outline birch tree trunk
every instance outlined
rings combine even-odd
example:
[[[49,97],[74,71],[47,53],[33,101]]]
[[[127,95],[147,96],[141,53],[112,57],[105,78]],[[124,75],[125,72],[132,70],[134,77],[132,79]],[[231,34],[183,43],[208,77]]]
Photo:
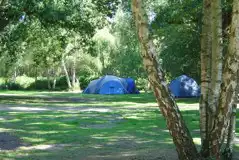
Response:
[[[13,78],[12,78],[14,83],[16,83],[17,75],[17,67],[15,65],[14,69]]]
[[[214,118],[217,107],[217,103],[219,98],[221,81],[222,81],[222,49],[223,51],[222,42],[222,15],[221,0],[212,0],[212,19],[211,23],[212,29],[211,28],[212,34],[212,44],[211,73],[211,81],[209,99],[209,106],[212,112],[212,119],[210,119],[210,123],[213,121],[213,116]],[[211,129],[211,126],[209,126],[209,129]],[[211,125],[213,125],[212,124],[208,124]]]
[[[69,90],[70,88],[71,90],[72,86],[71,83],[67,69],[65,64],[64,57],[62,54],[62,66],[65,73],[66,78]]]
[[[50,69],[47,69],[47,79],[48,89],[50,90],[51,89],[50,76]]]
[[[233,10],[231,27],[230,31],[229,40],[228,53],[227,53],[225,62],[223,68],[223,75],[220,96],[218,103],[218,107],[217,116],[214,122],[214,124],[210,134],[212,142],[210,145],[211,150],[211,154],[213,155],[219,160],[221,156],[220,153],[221,146],[223,141],[225,132],[228,127],[229,124],[232,111],[232,106],[235,94],[235,92],[237,84],[237,73],[239,65],[239,10],[239,2],[238,0],[234,0],[233,3]]]
[[[35,67],[35,83],[37,81],[38,75],[38,70],[36,65]]]
[[[221,0],[212,0],[211,4],[212,4],[211,10],[212,12],[211,29],[212,35],[212,39],[211,66],[211,79],[209,89],[209,96],[208,100],[209,108],[207,124],[208,126],[208,131],[212,130],[214,121],[215,121],[216,116],[216,112],[218,108],[218,102],[220,91],[220,87],[222,79],[222,53],[223,49],[222,38],[222,15]],[[212,143],[212,141],[209,136],[209,143]],[[210,153],[210,156],[214,154]],[[211,145],[213,144],[208,144]]]
[[[161,67],[159,67],[156,58],[156,51],[153,43],[149,36],[148,24],[147,15],[145,11],[141,0],[132,0],[132,9],[138,35],[141,47],[141,55],[143,59],[144,67],[148,73],[148,77],[155,95],[157,101],[160,109],[167,122],[167,126],[173,139],[175,145],[177,150],[178,154],[180,160],[195,160],[199,159],[198,153],[188,129],[186,126],[178,107],[171,95],[168,88],[166,83],[164,74]]]
[[[72,89],[75,89],[76,87],[76,62],[75,57],[74,57],[72,65]]]
[[[73,56],[72,71],[72,88],[74,91],[77,87],[76,80],[76,63],[77,53],[75,48],[74,51],[72,52],[74,52]],[[78,38],[74,37],[74,46],[77,47],[77,39]]]
[[[232,108],[232,113],[230,119],[227,135],[226,147],[225,147],[223,155],[224,159],[229,160],[231,160],[232,159],[233,151],[234,140],[235,136],[236,122],[236,118],[237,106],[239,90],[239,69],[237,72],[237,82],[236,93],[234,98],[234,102]]]
[[[212,8],[211,0],[204,0],[203,3],[203,22],[201,38],[201,87],[200,108],[200,124],[201,144],[202,144],[201,151],[201,155],[204,157],[208,157],[210,152],[209,147],[208,121],[209,115],[209,106],[208,102],[209,98],[209,87],[211,80],[211,53],[212,49],[211,44],[212,44],[211,25],[211,6]]]
[[[56,76],[54,76],[52,87],[53,90],[57,89],[56,88]]]
[[[57,69],[53,68],[53,78],[52,89],[55,90],[56,85],[57,73]]]

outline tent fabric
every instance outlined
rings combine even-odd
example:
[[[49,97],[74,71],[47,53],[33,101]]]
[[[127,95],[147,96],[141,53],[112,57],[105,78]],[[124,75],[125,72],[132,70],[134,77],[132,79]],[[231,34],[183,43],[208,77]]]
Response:
[[[127,91],[130,93],[136,93],[134,92],[138,89],[136,89],[135,81],[131,78],[125,78],[125,80],[127,83]]]
[[[182,75],[171,81],[170,85],[169,83],[169,88],[173,96],[180,98],[198,97],[200,96],[200,88],[196,81],[193,79],[185,75]]]
[[[130,94],[139,93],[136,88],[134,80],[131,78],[122,78],[110,75],[107,75],[105,76],[95,80],[91,81],[88,86],[83,92],[85,94]]]

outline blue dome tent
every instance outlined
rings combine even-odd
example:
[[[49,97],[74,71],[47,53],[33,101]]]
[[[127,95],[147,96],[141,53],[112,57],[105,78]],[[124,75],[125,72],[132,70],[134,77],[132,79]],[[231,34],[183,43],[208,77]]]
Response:
[[[139,93],[136,88],[134,80],[130,78],[120,78],[115,76],[109,75],[107,75],[105,76],[95,80],[91,81],[88,86],[83,92],[85,94],[132,94],[136,93],[135,94]]]
[[[175,97],[179,98],[183,98],[198,97],[200,96],[200,88],[195,80],[185,75],[182,75],[171,81],[170,85],[169,83],[169,88],[171,92]]]
[[[136,88],[136,85],[134,79],[130,78],[125,78],[125,80],[127,84],[127,89],[128,93],[132,94],[136,93],[140,93],[139,92]]]

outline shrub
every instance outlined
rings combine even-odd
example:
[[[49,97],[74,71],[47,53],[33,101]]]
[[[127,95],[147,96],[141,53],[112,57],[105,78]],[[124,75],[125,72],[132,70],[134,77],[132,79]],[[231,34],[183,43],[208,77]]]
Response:
[[[148,84],[148,80],[144,78],[138,78],[136,81],[136,85],[138,90],[145,90],[146,89]]]
[[[1,77],[0,80],[0,90],[6,90],[7,88],[7,86],[5,82],[6,82],[5,78],[3,77]]]
[[[2,77],[0,77],[0,85],[5,84],[6,80],[6,78]]]
[[[8,82],[10,83],[6,83],[6,85],[5,83],[6,89],[11,90],[23,90],[24,89],[20,84],[14,83]]]
[[[97,79],[97,77],[86,75],[81,75],[83,76],[79,76],[79,80],[81,89],[85,89],[92,80]]]
[[[38,78],[38,80],[31,84],[27,89],[30,90],[49,90],[48,86],[48,82],[47,78],[43,77],[42,78]],[[64,90],[68,89],[68,86],[66,81],[66,77],[64,75],[63,77],[57,78],[56,81],[56,85],[54,90]],[[53,85],[53,83],[52,78],[50,82],[51,88]],[[51,89],[52,91],[52,88]]]
[[[57,78],[56,83],[56,90],[64,90],[68,89],[68,84],[67,83],[66,76],[61,76],[63,77]]]
[[[15,83],[19,85],[20,86],[22,87],[20,88],[26,89],[30,86],[35,82],[35,79],[30,77],[28,77],[24,75],[22,76],[20,76],[16,78],[16,82]]]
[[[38,79],[28,87],[26,88],[29,90],[48,90],[48,83],[47,79],[43,78],[39,78],[41,79]]]

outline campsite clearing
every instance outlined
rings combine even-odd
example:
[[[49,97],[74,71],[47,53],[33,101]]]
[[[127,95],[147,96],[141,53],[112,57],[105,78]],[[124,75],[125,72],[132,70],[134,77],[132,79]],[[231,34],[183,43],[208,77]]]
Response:
[[[1,159],[6,160],[52,159],[57,160],[70,159],[77,160],[81,159],[94,160],[118,160],[122,159],[131,160],[140,160],[144,159],[151,160],[162,159],[160,160],[177,159],[177,155],[172,140],[166,127],[164,119],[159,111],[152,94],[124,95],[85,95],[77,93],[37,92],[2,92],[0,103],[0,128],[1,132],[0,137],[0,144],[1,150],[0,155]],[[198,103],[198,99],[194,98],[192,99],[178,99],[177,101],[185,120],[189,127],[194,138],[195,143],[199,145],[200,143]],[[5,148],[1,144],[10,142],[12,145]],[[236,141],[236,151],[239,151],[239,145]],[[239,127],[237,124],[237,136],[239,136]],[[5,137],[5,141],[1,141],[1,137]],[[234,154],[239,157],[237,152]]]

